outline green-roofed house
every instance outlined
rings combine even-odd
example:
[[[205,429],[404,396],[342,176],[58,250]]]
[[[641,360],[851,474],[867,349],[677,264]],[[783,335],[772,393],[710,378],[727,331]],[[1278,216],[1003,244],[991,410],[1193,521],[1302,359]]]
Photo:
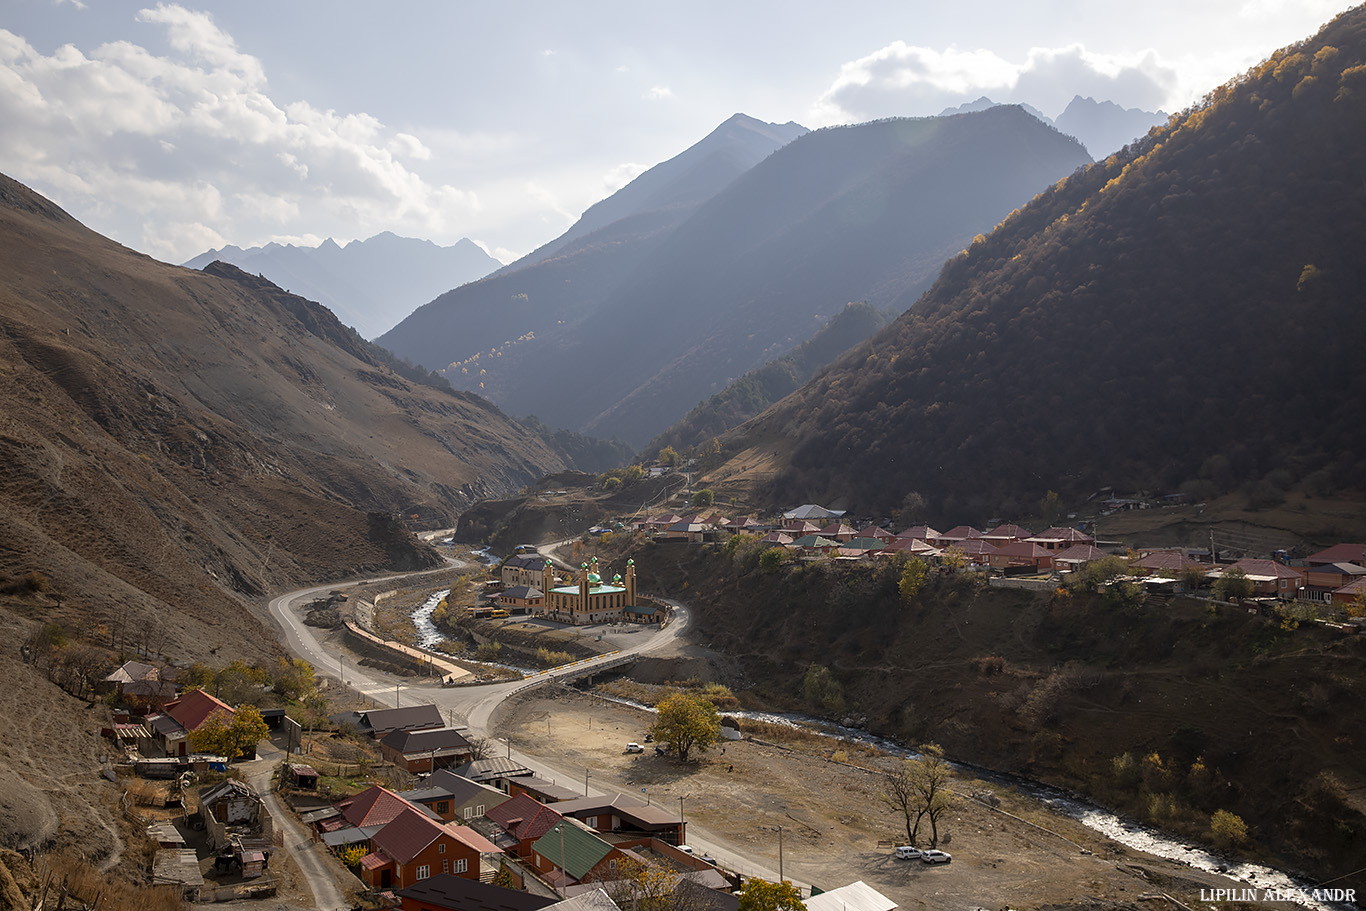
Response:
[[[567,818],[550,829],[531,845],[531,861],[539,875],[559,888],[581,882],[613,879],[619,863],[629,857],[626,853],[610,844],[578,820]]]
[[[814,534],[808,534],[798,538],[788,545],[789,549],[798,551],[801,557],[806,558],[818,556],[837,556],[841,545],[837,541]]]
[[[625,578],[619,575],[615,576],[610,584],[605,582],[600,574],[596,556],[589,562],[581,565],[576,584],[555,586],[552,566],[546,562],[541,589],[545,596],[542,614],[548,619],[573,625],[584,625],[638,618],[626,616],[626,608],[637,606],[636,579],[633,560],[628,560]]]

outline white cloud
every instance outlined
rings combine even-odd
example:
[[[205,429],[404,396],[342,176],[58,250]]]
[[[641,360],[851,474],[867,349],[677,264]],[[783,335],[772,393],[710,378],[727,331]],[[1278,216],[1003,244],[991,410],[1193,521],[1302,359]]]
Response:
[[[629,183],[651,166],[633,162],[626,162],[616,166],[603,176],[602,185],[604,192],[609,195]]]
[[[1079,44],[1058,48],[1033,48],[1022,62],[1011,62],[989,50],[937,49],[913,46],[897,41],[861,58],[843,64],[837,78],[811,108],[809,118],[815,126],[891,116],[924,116],[984,95],[998,102],[1026,102],[1055,117],[1077,93],[1111,100],[1126,107],[1156,108],[1168,104],[1176,85],[1175,71],[1152,51],[1124,57],[1091,53]]]
[[[652,101],[658,101],[673,97],[673,92],[668,86],[654,86],[645,94],[645,98]]]
[[[125,233],[141,231],[141,238],[121,237],[151,254],[178,262],[201,251],[202,240],[296,234],[341,221],[367,236],[385,228],[422,235],[435,234],[481,206],[476,195],[425,176],[413,168],[434,158],[431,148],[413,133],[395,130],[368,114],[321,110],[306,101],[281,102],[272,97],[263,67],[205,14],[164,3],[139,12],[138,20],[165,29],[172,52],[162,57],[127,41],[110,42],[87,52],[67,44],[44,56],[14,33],[0,29],[0,165],[17,179],[63,190],[62,204],[103,231],[122,221]]]

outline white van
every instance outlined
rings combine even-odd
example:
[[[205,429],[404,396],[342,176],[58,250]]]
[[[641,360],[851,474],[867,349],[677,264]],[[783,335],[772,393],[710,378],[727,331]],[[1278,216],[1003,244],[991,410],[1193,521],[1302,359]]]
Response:
[[[909,860],[920,859],[924,853],[919,849],[909,845],[907,846],[899,846],[895,848],[895,858],[903,860]]]

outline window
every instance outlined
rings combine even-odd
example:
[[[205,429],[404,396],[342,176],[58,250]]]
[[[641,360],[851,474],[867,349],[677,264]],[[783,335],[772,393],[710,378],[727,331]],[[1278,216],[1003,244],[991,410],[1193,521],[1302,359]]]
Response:
[[[584,818],[585,823],[591,828],[597,828],[598,818],[597,816],[592,816]]]
[[[457,859],[455,865],[455,873],[465,873],[468,869],[468,860],[461,858],[463,859]]]
[[[475,813],[480,816],[484,815],[485,811],[485,805],[478,805],[475,809]]]
[[[473,811],[471,807],[464,807],[463,810],[463,815],[464,819],[468,820],[473,817]]]
[[[450,801],[439,801],[436,806],[436,813],[443,815],[450,811]]]
[[[418,880],[426,879],[430,877],[430,866],[426,865],[417,866],[415,877]]]
[[[438,853],[443,855],[446,851],[447,844],[443,843],[438,843]]]

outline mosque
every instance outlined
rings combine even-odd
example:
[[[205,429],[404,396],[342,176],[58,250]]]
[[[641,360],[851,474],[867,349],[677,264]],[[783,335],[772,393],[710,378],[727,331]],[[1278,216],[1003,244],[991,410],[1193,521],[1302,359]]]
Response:
[[[663,610],[652,605],[638,605],[634,560],[627,561],[625,578],[618,574],[613,577],[611,584],[605,584],[599,572],[597,558],[593,557],[589,562],[581,564],[576,584],[556,586],[553,565],[547,560],[543,569],[541,590],[546,596],[540,613],[548,619],[573,625],[583,625],[624,620],[643,623],[660,622],[663,618]]]

